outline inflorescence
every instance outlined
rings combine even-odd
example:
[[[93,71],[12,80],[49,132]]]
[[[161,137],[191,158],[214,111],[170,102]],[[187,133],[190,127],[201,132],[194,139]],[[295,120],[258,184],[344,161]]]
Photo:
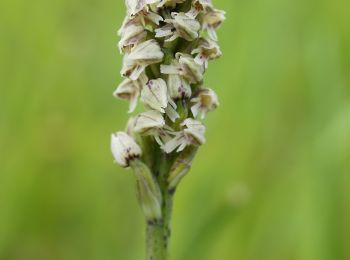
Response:
[[[124,56],[121,74],[125,79],[114,92],[114,96],[129,101],[129,113],[134,112],[139,100],[143,103],[146,111],[130,118],[126,132],[119,132],[112,134],[112,151],[117,163],[124,167],[128,167],[131,161],[141,158],[144,145],[151,145],[143,141],[147,138],[152,137],[154,141],[164,153],[175,155],[189,146],[199,146],[205,142],[205,127],[199,119],[204,119],[207,113],[216,109],[219,104],[218,98],[214,90],[203,86],[203,75],[208,67],[208,62],[221,57],[216,31],[225,18],[225,12],[214,8],[211,0],[126,0],[127,14],[122,26],[118,33],[121,38],[118,46],[120,51]]]

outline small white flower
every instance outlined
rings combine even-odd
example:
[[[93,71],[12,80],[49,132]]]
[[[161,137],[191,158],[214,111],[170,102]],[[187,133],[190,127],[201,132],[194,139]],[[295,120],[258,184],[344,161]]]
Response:
[[[179,37],[183,38],[188,41],[192,41],[198,38],[198,32],[200,29],[200,23],[195,19],[189,16],[182,12],[178,13],[174,12],[171,15],[173,19],[167,19],[163,20],[168,24],[165,26],[155,30],[156,34],[156,37],[169,37],[164,41],[172,41]]]
[[[219,103],[217,95],[212,89],[208,88],[207,88],[205,89],[200,90],[196,97],[192,99],[191,100],[192,103],[195,103],[191,108],[192,113],[194,117],[197,117],[199,114],[203,120],[204,118],[208,112],[214,111],[219,105]]]
[[[146,30],[145,30],[143,25],[139,22],[138,23],[138,19],[131,19],[127,18],[124,22],[123,26],[121,28],[118,32],[119,36],[121,36],[121,40],[120,40],[118,45],[119,47],[119,51],[122,53],[124,49],[129,49],[129,50],[136,45],[146,40],[147,34]]]
[[[197,55],[194,60],[197,63],[204,66],[206,69],[208,66],[208,61],[213,60],[219,58],[222,54],[222,53],[219,46],[215,41],[208,39],[201,38],[199,42],[198,47],[191,52],[192,55],[197,53]]]
[[[164,145],[164,141],[165,142],[171,139],[171,135],[172,135],[174,131],[168,126],[165,123],[165,121],[162,114],[159,112],[155,110],[150,110],[143,113],[142,113],[135,118],[134,123],[133,131],[140,134],[145,135],[150,135],[154,137],[157,142],[160,146]]]
[[[168,103],[168,99],[167,88],[166,84],[164,80],[159,78],[160,79],[151,80],[145,85],[141,93],[141,100],[142,100],[144,104],[148,105],[149,107],[162,113],[165,113],[165,108],[167,107]]]
[[[120,166],[124,167],[128,167],[130,162],[131,161],[136,159],[140,157],[142,153],[141,149],[138,145],[134,140],[134,139],[124,132],[117,132],[117,133],[111,135],[111,150],[114,157],[116,161]]]
[[[215,9],[213,10],[208,12],[204,14],[202,28],[207,31],[209,36],[212,40],[216,41],[218,40],[217,37],[216,30],[221,24],[225,19],[225,12],[220,10]]]
[[[160,79],[150,80],[144,87],[141,93],[141,98],[142,102],[152,109],[159,111],[161,113],[166,113],[169,118],[174,122],[179,116],[176,110],[176,105],[171,99],[168,94],[167,86],[165,81],[163,79],[159,78]]]
[[[141,11],[146,8],[147,10],[147,5],[149,4],[153,4],[158,2],[160,0],[125,0],[126,8],[127,6],[127,11],[129,16],[135,15]]]
[[[204,66],[198,64],[191,55],[181,53],[177,53],[175,56],[177,60],[173,61],[171,65],[161,65],[160,70],[161,68],[161,73],[166,74],[176,74],[180,75],[186,79],[190,84],[193,84],[201,82],[203,80]]]
[[[166,153],[170,153],[174,151],[175,149],[178,153],[179,152],[183,151],[187,146],[192,145],[197,146],[201,145],[206,142],[205,141],[205,127],[202,123],[191,118],[187,118],[181,125],[185,128],[183,130],[177,133],[176,133],[175,137],[166,143],[165,144],[162,148]]]
[[[140,75],[145,69],[148,65],[158,63],[163,60],[164,54],[161,49],[159,45],[156,40],[151,39],[140,44],[133,48],[130,53],[125,54],[123,62],[123,67],[121,71],[121,75],[128,77],[132,80],[137,80]]]
[[[150,110],[140,114],[135,118],[134,122],[134,126],[133,130],[134,132],[146,135],[149,134],[154,134],[154,132],[164,127],[165,125],[165,121],[162,114],[159,112],[155,110]]]
[[[134,81],[129,79],[126,79],[121,83],[113,94],[116,97],[130,101],[129,102],[129,113],[133,112],[135,110],[140,92],[143,86],[147,83],[148,79],[145,73],[142,73],[138,79],[138,80]]]
[[[170,98],[175,99],[183,99],[190,98],[192,94],[192,92],[190,84],[184,78],[179,75],[175,74],[171,74],[169,75],[168,76],[168,90]]]

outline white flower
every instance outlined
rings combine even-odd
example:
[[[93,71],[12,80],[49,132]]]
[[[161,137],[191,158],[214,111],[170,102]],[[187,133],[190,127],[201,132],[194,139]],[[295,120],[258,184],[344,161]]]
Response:
[[[183,99],[190,98],[192,94],[192,92],[190,84],[184,78],[179,75],[175,74],[170,74],[167,81],[168,83],[168,90],[170,98],[175,99]]]
[[[165,82],[164,80],[159,78],[160,79],[151,80],[145,85],[141,93],[141,99],[143,103],[147,105],[151,108],[156,110],[162,113],[165,113],[165,108],[167,107],[168,103],[167,87]]]
[[[116,161],[120,166],[124,167],[128,167],[130,162],[131,161],[136,159],[140,157],[142,153],[141,149],[138,145],[134,140],[134,139],[124,132],[117,132],[117,133],[111,135],[111,150],[114,157]]]
[[[193,84],[201,82],[203,80],[204,66],[198,64],[191,55],[181,53],[177,53],[175,56],[177,60],[173,61],[171,65],[161,65],[160,70],[161,68],[161,73],[166,74],[177,74],[182,76],[186,79],[187,79],[189,83]]]
[[[144,87],[141,93],[141,98],[142,102],[152,109],[159,111],[161,113],[166,113],[170,119],[174,122],[179,116],[176,110],[176,105],[171,99],[168,94],[166,82],[163,79],[159,78],[160,79],[150,80]]]
[[[155,40],[151,39],[140,44],[133,48],[130,53],[125,54],[123,63],[123,67],[121,71],[121,75],[128,77],[132,80],[137,80],[140,75],[145,69],[148,65],[158,63],[163,60],[164,54],[161,50],[160,46]]]
[[[165,125],[165,121],[162,114],[159,112],[155,110],[150,110],[140,114],[135,118],[134,122],[134,126],[133,130],[134,132],[146,135],[149,134],[153,134],[156,129],[156,131],[159,129],[163,128]]]
[[[129,16],[135,15],[139,12],[146,8],[147,10],[147,5],[149,4],[153,4],[158,2],[160,0],[125,0],[126,8],[127,6],[127,11]]]
[[[175,150],[178,152],[183,151],[187,146],[192,145],[197,146],[201,145],[206,142],[205,141],[205,127],[202,123],[191,118],[187,118],[181,125],[185,128],[183,130],[177,133],[176,133],[175,137],[166,143],[165,144],[162,148],[166,153],[170,153],[174,151]]]
[[[155,110],[150,110],[143,113],[142,113],[135,118],[134,123],[133,131],[140,134],[145,135],[150,135],[154,137],[158,144],[162,146],[166,141],[170,140],[171,136],[174,132],[170,127],[165,124],[165,121],[162,114],[159,112]]]
[[[129,113],[133,112],[135,110],[140,92],[143,86],[147,83],[148,79],[145,73],[142,73],[138,79],[138,80],[134,81],[129,79],[126,79],[121,83],[113,94],[116,97],[130,101],[129,102]]]
[[[191,108],[192,113],[194,117],[197,117],[199,114],[203,120],[205,116],[208,112],[214,111],[219,105],[219,103],[217,95],[212,89],[208,88],[207,88],[205,89],[200,90],[196,97],[192,99],[191,100],[192,103],[195,103]]]
[[[222,54],[219,46],[215,41],[208,39],[201,38],[199,42],[198,47],[191,52],[192,55],[197,53],[197,55],[194,60],[197,63],[204,66],[206,69],[208,66],[208,61],[213,60],[219,58]]]
[[[188,41],[192,41],[198,38],[198,32],[200,29],[200,23],[195,19],[189,16],[182,12],[178,13],[174,11],[171,15],[173,19],[167,19],[163,20],[168,24],[165,26],[155,30],[156,34],[156,37],[168,37],[165,41],[172,41],[179,37],[183,38]]]
[[[225,12],[220,10],[215,9],[211,11],[204,14],[203,19],[203,23],[202,28],[207,31],[209,36],[212,40],[217,41],[217,35],[215,30],[218,28],[225,19]]]
[[[119,51],[122,53],[124,49],[130,49],[136,45],[146,40],[147,34],[146,30],[144,29],[144,25],[142,25],[138,20],[140,19],[131,19],[127,17],[124,22],[123,25],[118,32],[119,36],[121,36],[121,40],[120,40],[118,45],[119,47]]]

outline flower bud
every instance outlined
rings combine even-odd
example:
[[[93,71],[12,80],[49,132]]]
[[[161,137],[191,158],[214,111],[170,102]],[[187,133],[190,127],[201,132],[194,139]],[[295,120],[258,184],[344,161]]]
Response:
[[[192,94],[191,87],[189,83],[185,79],[178,75],[174,74],[170,74],[168,77],[168,90],[170,98],[175,99],[183,99],[190,98]]]
[[[145,104],[151,108],[156,110],[162,113],[165,113],[165,108],[167,107],[168,101],[167,88],[166,84],[164,80],[159,78],[160,79],[151,80],[144,86],[142,91],[141,94],[141,99],[144,103]]]
[[[211,89],[209,88],[205,88],[207,89],[201,89],[195,98],[191,99],[191,103],[195,103],[191,108],[192,113],[195,118],[199,115],[201,115],[202,120],[208,112],[214,111],[219,105],[218,97],[216,93]]]
[[[138,98],[140,94],[140,91],[143,85],[146,84],[147,80],[147,76],[143,73],[144,74],[141,74],[138,80],[134,81],[129,79],[125,79],[118,87],[116,91],[112,94],[116,97],[130,101],[129,102],[129,113],[133,112],[135,110],[137,103]]]
[[[208,66],[208,61],[213,60],[219,58],[222,54],[219,46],[215,41],[208,39],[201,38],[199,42],[198,47],[191,52],[192,55],[197,53],[197,55],[194,60],[198,64],[203,65],[206,69]]]
[[[111,135],[111,150],[114,157],[116,161],[120,166],[124,167],[128,167],[131,161],[133,161],[141,156],[142,152],[140,147],[138,145],[134,140],[134,139],[124,132],[117,132],[117,133]]]
[[[203,26],[202,24],[203,29],[207,31],[209,36],[212,40],[217,41],[217,35],[215,30],[218,28],[225,19],[225,12],[220,10],[215,9],[211,11],[205,14],[204,13],[203,20]]]
[[[132,80],[137,80],[140,75],[145,69],[148,65],[158,63],[162,61],[164,55],[159,45],[155,40],[151,39],[136,46],[132,49],[130,53],[128,53],[124,56],[123,67],[121,71],[121,75],[128,77]]]
[[[135,118],[134,125],[134,129],[133,127],[134,132],[146,135],[147,134],[151,134],[157,131],[165,126],[165,121],[162,114],[159,112],[155,110],[152,110],[142,113]]]

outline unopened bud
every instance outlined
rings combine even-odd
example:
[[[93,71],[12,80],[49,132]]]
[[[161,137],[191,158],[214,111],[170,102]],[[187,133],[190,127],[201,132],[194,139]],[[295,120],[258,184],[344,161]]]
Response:
[[[117,132],[117,133],[111,135],[111,150],[114,157],[116,161],[120,166],[124,167],[128,167],[130,163],[131,162],[137,159],[141,156],[142,152],[140,147],[139,146],[134,140],[134,139],[124,132]]]

